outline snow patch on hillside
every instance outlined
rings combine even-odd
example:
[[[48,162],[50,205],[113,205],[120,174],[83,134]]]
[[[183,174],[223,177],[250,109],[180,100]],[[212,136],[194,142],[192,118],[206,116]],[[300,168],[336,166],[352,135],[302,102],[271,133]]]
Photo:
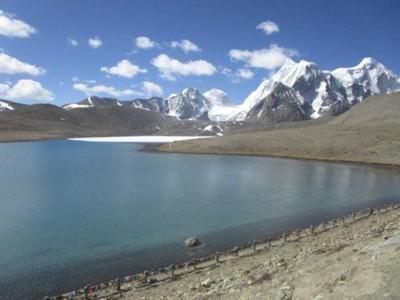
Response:
[[[178,141],[191,140],[198,139],[211,138],[214,136],[125,136],[121,137],[93,137],[77,138],[73,138],[67,139],[72,141],[95,142],[103,142],[126,143],[168,143]]]
[[[0,101],[0,111],[13,110],[14,110],[14,109],[10,104],[6,102]]]

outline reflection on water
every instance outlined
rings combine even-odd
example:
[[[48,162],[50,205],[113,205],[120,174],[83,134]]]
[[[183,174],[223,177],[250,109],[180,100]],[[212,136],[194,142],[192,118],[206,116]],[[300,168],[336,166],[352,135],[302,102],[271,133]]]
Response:
[[[331,164],[307,161],[249,157],[142,153],[136,151],[139,146],[131,144],[111,144],[58,141],[50,142],[0,144],[0,290],[7,299],[27,299],[25,292],[35,290],[38,296],[82,285],[86,282],[108,278],[174,259],[185,259],[188,254],[181,246],[182,239],[193,234],[202,236],[207,246],[201,251],[212,251],[217,248],[226,248],[246,239],[266,236],[315,220],[341,214],[379,202],[396,199],[400,195],[399,174],[392,171],[349,165]],[[11,282],[18,282],[21,287],[16,294],[5,286]]]

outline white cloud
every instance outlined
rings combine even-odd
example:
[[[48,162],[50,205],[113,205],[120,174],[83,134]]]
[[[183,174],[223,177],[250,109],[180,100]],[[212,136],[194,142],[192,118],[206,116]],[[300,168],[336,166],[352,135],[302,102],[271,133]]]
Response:
[[[284,48],[274,44],[267,48],[252,51],[246,50],[233,49],[229,51],[229,55],[232,60],[241,61],[245,62],[247,66],[257,68],[262,68],[270,70],[273,70],[283,65],[287,59],[297,55],[297,51],[292,49]]]
[[[247,79],[245,80],[251,79],[253,78],[254,74],[250,69],[238,69],[237,72],[238,77],[242,78],[243,79]]]
[[[71,46],[77,47],[79,46],[79,42],[77,40],[70,38],[68,38],[67,41]]]
[[[275,23],[271,21],[268,20],[268,21],[263,22],[259,24],[256,28],[262,30],[267,35],[271,35],[272,33],[279,32],[279,26]]]
[[[88,43],[91,48],[96,49],[102,46],[103,44],[102,40],[98,37],[88,38]]]
[[[4,84],[0,84],[0,97],[9,100],[29,100],[46,101],[50,101],[54,99],[54,96],[52,92],[44,88],[39,82],[28,79],[20,79],[14,86],[8,83]]]
[[[214,74],[217,70],[215,66],[208,62],[204,60],[199,60],[184,62],[171,58],[165,54],[161,54],[155,58],[150,62],[159,70],[161,77],[170,80],[176,80],[176,76],[191,76],[189,75],[198,76],[209,76]]]
[[[94,85],[90,86],[85,83],[77,83],[73,84],[73,88],[78,91],[82,92],[88,96],[100,95],[101,94],[110,96],[118,98],[119,97],[135,96],[142,97],[146,97],[159,96],[163,94],[163,90],[162,87],[155,83],[150,81],[144,81],[141,86],[141,90],[125,89],[118,89],[112,86],[98,85]],[[2,88],[0,83],[0,95],[1,93],[1,88]]]
[[[116,65],[112,67],[102,67],[100,70],[111,75],[114,75],[123,77],[127,78],[131,78],[140,73],[147,73],[147,69],[143,69],[138,66],[133,64],[129,61],[125,59],[121,61]]]
[[[21,61],[4,53],[0,53],[0,73],[7,74],[28,74],[33,76],[42,75],[46,73],[46,70],[42,68]]]
[[[228,68],[223,68],[221,72],[229,78],[233,83],[237,83],[241,81],[242,80],[248,80],[253,78],[254,74],[250,69],[246,68],[241,68],[235,71],[235,72]]]
[[[77,83],[73,85],[74,89],[83,93],[89,96],[94,95],[103,94],[115,97],[131,96],[136,94],[135,90],[129,89],[119,90],[114,87],[101,85],[89,86],[86,84],[81,83]]]
[[[154,48],[157,44],[157,43],[153,41],[149,38],[145,36],[140,36],[136,38],[136,46],[143,49],[147,49]]]
[[[4,11],[0,10],[0,35],[11,37],[25,38],[30,37],[30,35],[34,34],[38,31],[35,28],[21,20],[16,19],[13,15],[5,13]]]
[[[163,94],[163,90],[161,86],[153,82],[148,81],[144,81],[142,84],[142,89],[144,93],[148,96],[159,96]]]
[[[174,48],[178,48],[182,49],[185,53],[187,53],[191,51],[196,52],[200,52],[201,50],[197,45],[190,41],[186,39],[184,39],[180,41],[172,41],[171,43],[171,47]]]

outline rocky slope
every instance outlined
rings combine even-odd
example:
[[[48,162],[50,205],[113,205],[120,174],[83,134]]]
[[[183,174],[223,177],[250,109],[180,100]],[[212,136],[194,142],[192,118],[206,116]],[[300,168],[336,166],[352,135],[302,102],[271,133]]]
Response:
[[[306,113],[298,102],[297,98],[296,93],[294,89],[290,88],[279,82],[278,81],[273,88],[271,93],[264,100],[257,103],[253,106],[247,114],[247,119],[251,119],[267,121],[273,122],[296,121],[304,120],[308,117]]]

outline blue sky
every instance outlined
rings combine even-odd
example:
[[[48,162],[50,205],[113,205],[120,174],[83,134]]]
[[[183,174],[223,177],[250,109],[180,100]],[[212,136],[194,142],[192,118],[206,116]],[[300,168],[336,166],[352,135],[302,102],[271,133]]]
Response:
[[[350,1],[258,1],[254,0],[198,1],[172,1],[84,0],[55,1],[49,0],[1,0],[0,8],[0,96],[19,102],[50,102],[60,104],[78,101],[90,94],[128,99],[157,95],[166,96],[190,86],[197,87],[203,92],[213,87],[225,90],[235,103],[240,103],[266,77],[277,69],[288,56],[296,61],[302,59],[316,62],[322,69],[332,69],[342,66],[350,67],[357,64],[363,57],[372,56],[400,75],[400,17],[400,1]]]

